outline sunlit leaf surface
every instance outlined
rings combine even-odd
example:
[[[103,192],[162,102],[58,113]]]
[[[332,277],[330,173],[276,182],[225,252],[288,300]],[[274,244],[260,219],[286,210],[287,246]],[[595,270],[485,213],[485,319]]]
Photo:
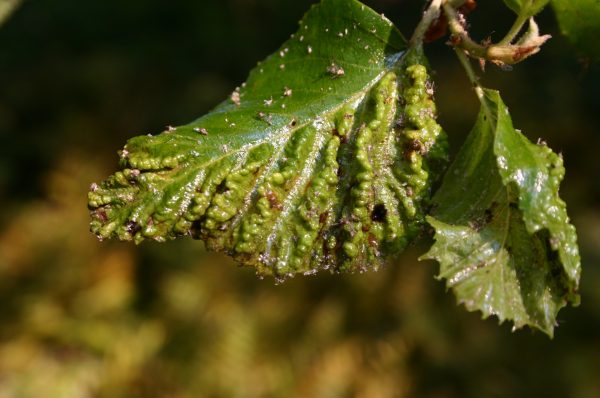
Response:
[[[484,316],[495,315],[501,320],[512,320],[516,329],[528,324],[552,336],[558,310],[568,303],[576,304],[580,267],[575,228],[569,222],[565,204],[558,196],[559,185],[564,175],[562,159],[543,143],[534,144],[512,126],[511,118],[497,91],[488,90],[476,124],[445,178],[442,186],[435,196],[433,216],[428,219],[436,231],[434,247],[423,258],[438,260],[441,265],[440,277],[445,279],[460,301],[470,310],[481,310]]]
[[[326,269],[337,271],[360,271],[378,267],[385,258],[402,250],[420,230],[431,183],[446,158],[445,136],[435,120],[436,112],[424,59],[419,49],[406,50],[405,40],[391,22],[358,2],[345,0],[326,0],[311,9],[300,23],[299,30],[273,54],[252,71],[247,81],[213,111],[190,124],[168,129],[160,135],[132,138],[120,153],[122,170],[100,184],[93,184],[89,197],[93,232],[102,238],[141,241],[145,239],[164,240],[187,234],[205,240],[210,249],[228,252],[244,264],[255,266],[259,274],[272,274],[279,278]]]

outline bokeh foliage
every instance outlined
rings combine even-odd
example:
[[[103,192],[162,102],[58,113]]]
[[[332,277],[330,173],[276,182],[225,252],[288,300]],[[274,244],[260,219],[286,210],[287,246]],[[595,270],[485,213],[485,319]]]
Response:
[[[583,268],[580,308],[561,311],[554,341],[527,331],[511,334],[509,325],[498,326],[494,318],[485,321],[455,305],[454,299],[433,277],[438,265],[415,261],[425,248],[416,247],[387,269],[361,275],[297,278],[280,285],[256,279],[251,271],[238,269],[225,257],[204,253],[201,243],[189,240],[161,245],[100,243],[88,232],[88,213],[85,207],[88,184],[112,172],[118,147],[130,136],[162,130],[166,124],[182,124],[208,111],[245,79],[247,71],[288,37],[311,1],[239,0],[195,2],[38,0],[24,3],[0,31],[0,198],[0,397],[169,397],[227,396],[403,397],[557,396],[592,397],[600,395],[600,382],[595,374],[600,367],[600,271],[600,191],[596,153],[600,116],[597,111],[598,65],[579,65],[575,51],[562,36],[549,9],[538,15],[541,28],[554,36],[541,53],[509,72],[488,67],[484,85],[500,89],[515,121],[534,140],[542,136],[552,148],[563,151],[567,173],[562,192],[580,236]],[[443,43],[435,43],[427,50],[435,70],[440,114],[455,152],[473,123],[478,106],[460,67]],[[510,24],[511,11],[483,2],[471,18],[477,38],[504,31]],[[368,4],[383,12],[409,35],[420,13],[421,1],[379,1]]]

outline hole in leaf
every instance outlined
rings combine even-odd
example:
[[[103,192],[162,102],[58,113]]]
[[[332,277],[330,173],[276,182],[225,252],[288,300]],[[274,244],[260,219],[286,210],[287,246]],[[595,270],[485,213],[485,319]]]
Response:
[[[133,221],[129,221],[126,225],[126,229],[129,234],[134,235],[141,230],[141,227],[137,222]]]
[[[197,220],[193,222],[190,228],[190,234],[193,239],[201,239],[201,220]]]
[[[217,187],[215,192],[219,194],[225,192],[227,189],[226,182],[225,178]]]
[[[371,220],[375,222],[384,222],[386,218],[387,212],[387,211],[384,204],[380,203],[374,207],[372,212],[371,215]]]

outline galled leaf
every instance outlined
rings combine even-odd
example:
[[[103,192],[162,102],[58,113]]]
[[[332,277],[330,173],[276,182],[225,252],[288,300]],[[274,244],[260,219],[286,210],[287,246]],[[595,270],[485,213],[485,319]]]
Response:
[[[132,138],[120,153],[122,169],[100,184],[92,184],[88,205],[92,211],[92,231],[102,238],[141,241],[145,239],[164,240],[187,234],[205,240],[209,248],[227,252],[244,264],[255,266],[258,273],[283,278],[298,273],[312,273],[320,269],[351,271],[376,268],[387,256],[402,250],[421,228],[432,182],[446,158],[446,138],[435,119],[435,107],[424,59],[419,49],[406,50],[405,41],[397,29],[386,19],[355,0],[326,0],[311,9],[300,23],[300,29],[282,47],[251,72],[247,82],[209,114],[185,126],[170,129],[158,135]]]
[[[435,229],[435,244],[423,258],[437,260],[441,264],[440,278],[444,278],[462,303],[470,310],[482,310],[484,317],[495,314],[501,321],[512,320],[516,329],[528,324],[552,336],[557,312],[568,303],[576,304],[580,265],[575,229],[569,222],[565,204],[558,196],[559,185],[564,175],[563,160],[544,144],[534,144],[513,127],[508,110],[496,91],[486,90],[478,120],[453,164],[448,171],[441,187],[434,197],[433,216],[427,219]]]
[[[600,1],[596,0],[552,0],[552,5],[555,11],[560,27],[562,33],[585,55],[596,61],[600,60],[600,42],[598,39],[600,36]]]

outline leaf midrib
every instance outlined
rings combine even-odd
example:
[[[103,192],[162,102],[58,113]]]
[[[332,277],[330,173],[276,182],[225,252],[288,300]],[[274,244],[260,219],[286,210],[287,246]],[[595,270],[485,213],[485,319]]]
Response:
[[[314,122],[315,118],[320,117],[325,118],[330,117],[341,110],[346,105],[357,101],[366,95],[387,73],[396,68],[383,68],[381,72],[359,91],[354,93],[350,96],[333,107],[308,119],[304,123],[300,123],[293,127],[286,126],[282,126],[274,130],[273,134],[267,134],[261,139],[252,144],[243,145],[238,149],[229,152],[221,156],[211,158],[207,162],[195,165],[193,169],[195,172],[188,175],[194,175],[201,170],[211,166],[218,162],[231,156],[241,154],[245,157],[252,150],[269,141],[273,141],[281,144],[276,146],[276,154],[272,155],[267,167],[264,167],[249,193],[244,197],[243,204],[239,211],[230,221],[230,228],[234,228],[246,215],[252,204],[252,200],[257,193],[258,188],[264,181],[278,162],[289,138],[296,132],[307,127]],[[189,167],[192,161],[189,161],[187,165],[179,167]],[[317,130],[317,134],[322,134],[321,130]],[[235,172],[234,168],[229,172]]]

